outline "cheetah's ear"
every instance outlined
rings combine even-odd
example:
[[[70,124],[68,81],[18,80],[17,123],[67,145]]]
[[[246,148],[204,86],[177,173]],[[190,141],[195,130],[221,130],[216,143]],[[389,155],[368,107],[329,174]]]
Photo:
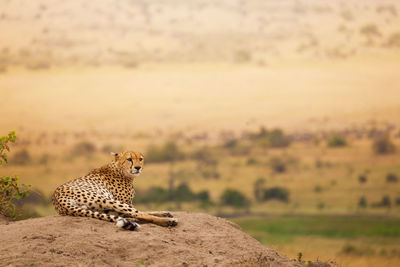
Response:
[[[120,155],[117,153],[112,152],[110,153],[113,157],[114,156],[115,161],[118,157]]]

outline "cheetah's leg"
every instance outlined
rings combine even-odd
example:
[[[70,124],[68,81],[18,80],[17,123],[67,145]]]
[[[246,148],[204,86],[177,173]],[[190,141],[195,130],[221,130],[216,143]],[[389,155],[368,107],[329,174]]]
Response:
[[[143,211],[145,212],[141,212],[143,213],[154,216],[162,217],[166,217],[173,218],[173,216],[170,212],[166,211]]]
[[[140,221],[145,222],[150,222],[158,225],[165,226],[176,226],[178,221],[172,218],[164,218],[145,213],[146,212],[140,212],[131,205],[124,203],[120,201],[116,200],[109,196],[104,196],[91,192],[82,192],[85,198],[77,199],[76,204],[80,206],[86,206],[90,209],[99,210],[107,210],[116,212],[122,217],[127,217],[134,218]]]
[[[66,201],[61,200],[59,204],[63,214],[67,215],[85,217],[89,217],[98,219],[111,222],[115,222],[117,227],[133,231],[141,226],[134,221],[126,219],[119,216],[105,214],[105,213],[90,210],[85,207],[81,207],[75,204],[75,201],[71,199],[64,200]]]
[[[168,211],[141,211],[141,213],[143,213],[154,216],[162,217],[166,217],[173,218],[174,216]],[[133,207],[133,205],[131,204],[128,205],[131,207]]]
[[[138,221],[143,222],[149,222],[154,223],[161,226],[175,226],[178,224],[178,220],[176,218],[172,218],[172,215],[165,217],[155,216],[145,212],[139,212],[137,216],[135,217]]]
[[[88,196],[87,203],[78,202],[79,205],[87,205],[91,208],[98,210],[110,210],[118,213],[125,217],[135,218],[137,220],[144,222],[148,222],[156,224],[162,226],[176,226],[178,222],[177,219],[171,218],[166,218],[155,216],[151,214],[144,212],[140,212],[132,206],[130,205],[114,199],[99,199],[95,200],[92,196]]]

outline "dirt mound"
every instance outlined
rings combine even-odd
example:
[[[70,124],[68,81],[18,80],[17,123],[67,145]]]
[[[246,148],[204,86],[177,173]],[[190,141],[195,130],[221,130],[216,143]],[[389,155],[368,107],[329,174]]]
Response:
[[[0,224],[0,265],[7,266],[96,266],[200,266],[303,266],[298,263],[283,256],[271,249],[264,246],[241,230],[239,226],[224,219],[200,213],[174,212],[174,216],[179,219],[179,225],[174,228],[165,228],[150,224],[142,224],[140,230],[131,232],[119,229],[111,223],[89,218],[62,216],[53,216]]]

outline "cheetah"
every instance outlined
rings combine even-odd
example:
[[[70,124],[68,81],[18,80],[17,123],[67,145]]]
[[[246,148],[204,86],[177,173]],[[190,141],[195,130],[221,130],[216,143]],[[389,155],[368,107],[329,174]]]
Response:
[[[145,212],[141,212],[133,207],[132,202],[135,195],[135,191],[133,187],[133,182],[135,177],[142,173],[144,161],[144,156],[140,153],[128,151],[121,153],[112,153],[114,158],[112,162],[97,169],[92,170],[86,175],[68,182],[58,187],[53,194],[53,204],[57,212],[62,215],[89,217],[116,223],[116,226],[128,230],[135,230],[140,226],[137,222],[147,222],[156,224],[162,226],[176,226],[179,221],[168,212],[163,211]]]

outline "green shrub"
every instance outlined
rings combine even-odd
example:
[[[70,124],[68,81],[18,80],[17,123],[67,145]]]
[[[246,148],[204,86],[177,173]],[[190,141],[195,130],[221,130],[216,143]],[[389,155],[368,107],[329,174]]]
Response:
[[[337,135],[332,135],[328,140],[327,145],[330,147],[343,147],[347,145],[347,141],[346,140],[343,136]]]
[[[15,134],[15,131],[11,131],[7,136],[4,136],[0,137],[0,165],[1,165],[8,162],[8,158],[6,152],[10,152],[9,143],[15,143],[15,142],[17,138]]]
[[[399,179],[397,175],[393,173],[388,173],[386,176],[386,182],[389,183],[397,183]]]
[[[390,138],[388,135],[383,135],[385,136],[381,136],[374,139],[372,146],[373,150],[375,154],[389,154],[394,152],[395,151],[395,147]]]
[[[226,189],[223,193],[220,198],[220,203],[223,205],[231,206],[236,207],[248,207],[250,203],[250,202],[245,196],[245,195],[240,192],[236,190],[230,189]]]
[[[23,198],[28,195],[28,190],[29,186],[23,184],[19,184],[19,179],[18,175],[13,177],[0,177],[0,214],[9,217],[15,218],[16,214],[15,206],[13,202],[14,200]],[[6,136],[0,137],[0,165],[7,162],[8,160],[6,152],[10,152],[9,143],[14,143],[17,138],[14,131],[12,131]]]
[[[168,142],[162,146],[150,146],[147,151],[146,156],[147,163],[148,162],[171,162],[181,160],[183,160],[185,157],[184,153],[180,151],[176,143],[172,141]]]
[[[267,201],[270,200],[276,200],[285,202],[289,202],[289,192],[286,188],[280,187],[272,187],[268,189],[263,190],[265,191],[264,192],[263,200]]]
[[[51,203],[51,200],[47,197],[40,191],[36,189],[32,190],[29,190],[29,195],[28,195],[24,198],[19,198],[14,201],[14,202],[16,206],[20,207],[26,204],[45,205],[47,205]]]

